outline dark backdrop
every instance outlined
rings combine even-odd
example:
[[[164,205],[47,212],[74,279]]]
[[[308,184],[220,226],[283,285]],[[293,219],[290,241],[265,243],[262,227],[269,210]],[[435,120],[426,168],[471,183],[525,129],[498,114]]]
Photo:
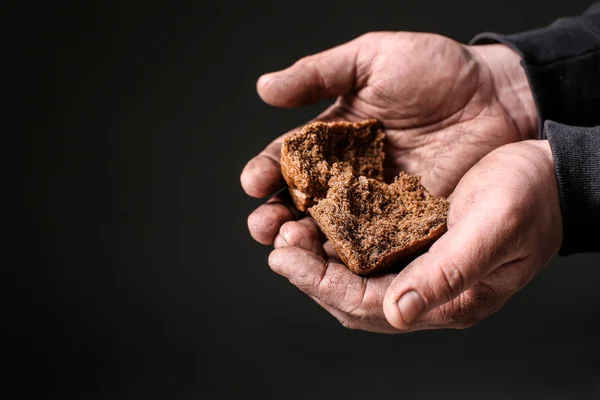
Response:
[[[260,2],[143,1],[22,3],[15,19],[19,25],[15,38],[22,45],[25,79],[3,76],[7,83],[18,84],[20,96],[13,101],[26,106],[18,134],[11,133],[6,153],[11,184],[6,197],[15,203],[5,211],[8,217],[19,217],[3,265],[9,278],[3,331],[8,334],[3,358],[11,382],[2,389],[31,398],[322,398],[459,398],[463,399],[590,398],[600,394],[600,330],[595,322],[600,315],[600,256],[582,255],[557,260],[495,316],[467,331],[442,331],[389,336],[347,330],[286,281],[270,271],[266,261],[270,249],[252,241],[246,229],[246,216],[261,202],[244,196],[238,176],[245,163],[275,136],[306,121],[326,104],[299,110],[278,110],[263,104],[255,93],[255,80],[261,73],[282,68],[298,59],[373,30],[433,31],[466,43],[478,31],[514,32],[545,25],[557,17],[581,12],[591,2],[567,0],[539,1],[400,1],[348,0],[344,1]]]

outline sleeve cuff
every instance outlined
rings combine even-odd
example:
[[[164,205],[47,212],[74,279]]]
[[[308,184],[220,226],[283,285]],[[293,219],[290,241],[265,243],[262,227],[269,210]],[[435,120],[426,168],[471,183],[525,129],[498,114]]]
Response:
[[[545,120],[550,120],[567,125],[582,126],[594,126],[600,124],[600,59],[600,3],[596,3],[580,17],[563,18],[546,27],[516,34],[506,35],[491,32],[479,33],[468,43],[472,45],[482,45],[496,43],[507,45],[520,55],[533,95],[539,115],[539,137],[545,140],[543,125]]]
[[[583,252],[595,252],[600,251],[600,240],[597,230],[600,225],[600,126],[592,127],[583,127],[569,126],[551,121],[546,121],[544,128],[552,150],[560,200],[563,223],[563,241],[559,254],[563,256]]]

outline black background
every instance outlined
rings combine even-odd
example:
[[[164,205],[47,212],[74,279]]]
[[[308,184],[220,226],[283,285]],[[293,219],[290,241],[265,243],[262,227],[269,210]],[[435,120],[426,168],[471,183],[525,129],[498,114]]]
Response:
[[[8,217],[18,216],[18,227],[12,231],[3,267],[8,272],[3,331],[8,334],[3,358],[11,383],[3,387],[17,398],[291,398],[460,398],[464,399],[591,398],[600,394],[600,331],[595,323],[600,315],[600,258],[596,254],[557,259],[497,315],[466,331],[439,331],[390,336],[347,330],[284,279],[269,271],[266,260],[270,249],[253,242],[246,229],[246,216],[261,202],[244,196],[238,176],[245,163],[274,137],[306,121],[324,107],[324,103],[298,110],[279,110],[263,104],[254,91],[258,75],[288,66],[300,57],[323,50],[373,30],[435,31],[465,43],[480,31],[515,32],[542,26],[558,17],[582,12],[591,1],[390,1],[353,1],[252,2],[50,2],[21,4],[15,19],[20,28],[14,37],[22,42],[24,80],[5,75],[6,82],[18,84],[20,96],[14,101],[26,106],[18,134],[10,133],[7,154],[10,187],[6,197],[14,203],[6,211]]]

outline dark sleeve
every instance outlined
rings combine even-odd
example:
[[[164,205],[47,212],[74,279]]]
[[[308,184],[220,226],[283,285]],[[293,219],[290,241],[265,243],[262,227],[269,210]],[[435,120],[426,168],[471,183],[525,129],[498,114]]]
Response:
[[[563,241],[559,255],[567,255],[580,252],[600,251],[600,235],[591,227],[592,235],[589,227],[600,226],[600,126],[592,127],[578,127],[565,125],[550,121],[546,121],[544,130],[553,152],[563,223]]]
[[[545,120],[552,120],[564,124],[579,126],[592,126],[600,124],[600,2],[596,2],[580,16],[559,19],[547,27],[521,33],[506,35],[495,33],[482,33],[474,37],[470,44],[503,43],[517,51],[523,58],[522,62],[530,83],[540,118],[539,129],[540,137],[544,138],[543,124]]]
[[[580,16],[559,19],[549,26],[522,33],[506,35],[495,33],[483,33],[476,36],[470,44],[504,43],[516,51],[522,56],[522,63],[530,84],[539,114],[539,133],[541,139],[548,139],[553,153],[563,221],[563,241],[559,255],[567,255],[580,252],[600,251],[600,236],[586,234],[587,227],[600,225],[600,2],[596,2]]]

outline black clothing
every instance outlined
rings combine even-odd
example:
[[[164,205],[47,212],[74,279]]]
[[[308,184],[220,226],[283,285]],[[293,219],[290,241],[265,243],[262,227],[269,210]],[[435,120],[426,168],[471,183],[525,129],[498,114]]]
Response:
[[[548,139],[553,152],[563,221],[563,241],[559,255],[566,255],[578,252],[600,251],[600,142],[600,2],[596,2],[580,16],[559,19],[547,27],[510,35],[503,35],[495,33],[483,33],[476,36],[470,44],[504,43],[519,53],[530,84],[539,114],[540,139]]]

